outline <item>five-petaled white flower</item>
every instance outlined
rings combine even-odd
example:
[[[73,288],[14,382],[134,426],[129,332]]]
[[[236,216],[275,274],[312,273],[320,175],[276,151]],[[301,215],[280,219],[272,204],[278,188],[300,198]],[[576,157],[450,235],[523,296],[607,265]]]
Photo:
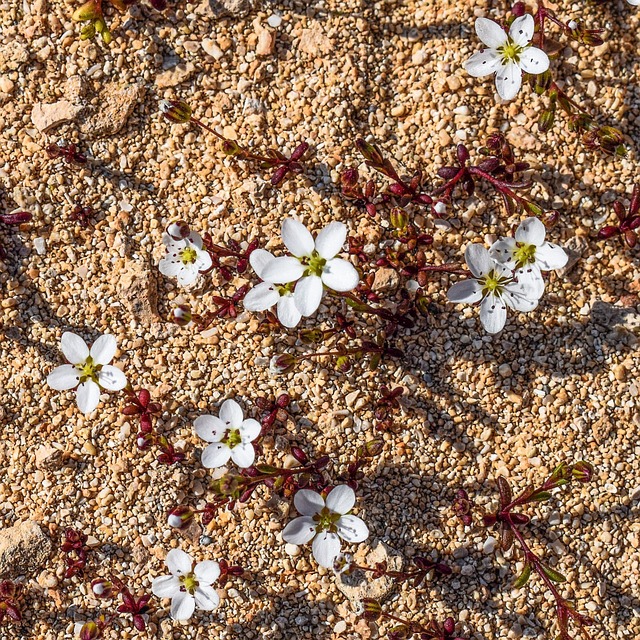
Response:
[[[61,349],[69,364],[57,367],[47,376],[47,384],[54,389],[59,391],[77,388],[76,399],[78,407],[83,413],[87,414],[93,411],[99,403],[100,393],[101,388],[114,391],[123,389],[127,383],[124,373],[116,367],[109,365],[115,354],[117,346],[115,336],[106,334],[101,336],[95,341],[90,349],[81,337],[71,332],[65,332],[61,339]]]
[[[307,543],[313,539],[312,549],[313,555],[320,566],[331,568],[341,549],[340,537],[348,542],[361,542],[369,536],[368,526],[359,518],[349,514],[355,503],[355,493],[348,485],[338,485],[329,492],[325,499],[316,492],[304,489],[298,491],[294,498],[294,505],[301,515],[290,522],[282,532],[283,539],[287,542],[298,545]]]
[[[536,308],[538,303],[535,286],[526,281],[522,283],[515,279],[512,270],[508,267],[495,261],[486,248],[478,244],[470,244],[465,251],[465,259],[474,278],[455,283],[447,293],[449,300],[455,303],[477,303],[481,300],[480,319],[485,329],[490,333],[496,333],[502,330],[505,325],[508,307],[518,311],[528,312]]]
[[[165,563],[171,574],[155,578],[152,583],[152,593],[159,598],[171,598],[170,616],[176,620],[188,620],[192,615],[196,607],[205,611],[213,611],[219,605],[220,599],[215,589],[211,586],[220,576],[219,564],[214,561],[205,561],[197,563],[194,568],[192,558],[184,551],[177,549],[171,549],[166,556]]]
[[[307,228],[300,222],[288,217],[282,224],[282,234],[283,242],[292,255],[273,258],[262,266],[261,278],[268,283],[280,285],[290,285],[294,282],[293,299],[296,308],[302,316],[308,317],[318,309],[323,295],[323,285],[338,292],[346,292],[355,288],[359,281],[359,275],[355,267],[346,260],[334,257],[340,252],[346,239],[347,229],[342,222],[332,222],[319,232],[315,240]]]
[[[280,285],[265,281],[252,288],[246,295],[243,301],[244,308],[250,311],[264,311],[276,305],[277,318],[283,326],[290,328],[297,326],[303,316],[294,303],[293,283]],[[264,280],[264,270],[269,263],[276,259],[269,251],[262,249],[256,249],[250,255],[250,263],[257,275]]]
[[[166,232],[163,236],[163,242],[166,246],[166,256],[159,262],[159,269],[162,274],[169,277],[177,277],[178,283],[183,286],[191,285],[197,278],[199,273],[207,271],[212,265],[211,257],[207,251],[202,248],[203,244],[201,236],[196,231],[191,231],[187,237],[177,239]]]
[[[254,419],[243,420],[243,413],[241,407],[233,399],[228,399],[221,405],[219,416],[205,415],[198,417],[194,423],[195,430],[198,436],[211,444],[206,447],[202,454],[201,462],[205,468],[217,468],[223,466],[231,459],[238,467],[245,468],[249,467],[253,464],[255,457],[255,451],[251,442],[257,438],[261,430],[260,424]]]
[[[508,35],[500,25],[489,19],[480,17],[476,19],[475,26],[478,37],[488,48],[471,56],[464,65],[467,72],[473,77],[481,77],[495,73],[495,80],[498,93],[503,100],[512,100],[517,94],[521,86],[523,71],[530,74],[541,74],[549,69],[549,59],[546,53],[540,49],[529,44],[534,34],[534,18],[527,14],[515,19],[511,26]]]
[[[531,217],[522,221],[515,233],[515,238],[504,237],[498,240],[491,246],[489,253],[493,259],[513,270],[519,284],[527,283],[532,293],[537,297],[541,297],[544,291],[544,282],[541,272],[559,269],[565,266],[568,260],[566,252],[559,246],[545,241],[546,231],[544,224],[537,218]]]

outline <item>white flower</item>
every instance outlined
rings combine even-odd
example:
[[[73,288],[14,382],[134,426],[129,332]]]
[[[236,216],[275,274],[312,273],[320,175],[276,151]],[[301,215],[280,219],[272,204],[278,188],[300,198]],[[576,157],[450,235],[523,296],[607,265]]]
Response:
[[[287,542],[298,545],[305,544],[313,539],[312,549],[313,555],[320,566],[331,568],[341,549],[340,537],[348,542],[361,542],[369,536],[368,526],[359,518],[349,514],[355,503],[355,493],[348,485],[338,485],[331,490],[325,499],[318,493],[310,490],[302,489],[295,494],[294,503],[297,510],[301,515],[290,522],[282,532],[283,539]]]
[[[302,316],[308,317],[317,310],[323,295],[323,285],[336,291],[345,292],[352,290],[358,285],[359,277],[357,270],[346,260],[335,257],[340,251],[346,239],[347,229],[343,223],[333,222],[320,231],[315,240],[305,226],[292,218],[286,218],[282,226],[282,239],[292,256],[275,257],[264,266],[261,277],[265,282],[276,284],[285,284],[296,283],[293,296],[295,306]]]
[[[83,413],[87,414],[93,411],[99,403],[100,388],[115,391],[123,389],[127,383],[124,373],[114,366],[109,365],[115,354],[117,346],[115,336],[106,334],[99,337],[93,344],[90,350],[84,340],[79,336],[70,332],[65,332],[61,339],[61,349],[65,357],[70,364],[59,366],[48,375],[47,382],[50,387],[59,391],[77,388],[76,399],[78,407]]]
[[[302,315],[295,304],[292,283],[280,285],[265,281],[252,288],[246,295],[243,301],[244,308],[250,311],[264,311],[276,305],[277,317],[281,324],[290,328],[297,326],[301,319]],[[270,252],[263,249],[256,249],[250,255],[249,261],[259,278],[264,279],[264,270],[269,263],[276,259]]]
[[[516,96],[521,86],[523,71],[530,74],[541,74],[549,69],[549,59],[546,53],[540,49],[529,45],[534,33],[534,18],[527,13],[513,21],[508,35],[499,24],[486,18],[477,18],[475,24],[477,35],[488,48],[471,56],[464,65],[470,76],[481,77],[495,73],[495,80],[498,93],[503,100],[511,100]]]
[[[195,430],[198,436],[211,444],[203,451],[201,460],[204,467],[209,468],[217,468],[223,466],[231,459],[238,467],[245,468],[249,467],[253,464],[255,457],[255,451],[251,442],[257,438],[261,431],[261,425],[254,419],[243,420],[243,413],[241,408],[234,400],[228,399],[221,405],[219,416],[205,415],[198,417],[194,423]]]
[[[188,620],[192,615],[196,606],[201,610],[212,611],[219,605],[220,599],[215,589],[211,586],[220,576],[219,564],[214,561],[205,561],[198,563],[193,568],[193,562],[190,556],[182,550],[172,549],[166,556],[165,563],[171,574],[155,578],[152,583],[152,593],[160,598],[171,598],[170,616],[176,620]]]
[[[167,255],[159,262],[159,269],[162,274],[169,277],[177,277],[178,283],[183,286],[191,285],[197,278],[200,272],[204,272],[211,267],[212,263],[211,257],[207,251],[202,249],[202,239],[197,232],[191,231],[188,236],[177,240],[167,233],[163,234],[163,242],[166,246]]]
[[[531,311],[537,307],[538,299],[536,292],[530,282],[518,282],[514,277],[513,271],[506,266],[494,261],[486,248],[478,244],[473,244],[468,246],[465,252],[465,259],[474,278],[455,283],[449,290],[447,294],[449,300],[455,303],[475,303],[481,301],[480,319],[487,332],[496,333],[502,330],[506,321],[507,307],[524,312]]]
[[[627,0],[628,3],[634,6],[640,6],[640,0]]]
[[[566,252],[559,246],[545,241],[546,230],[544,224],[537,218],[531,217],[524,220],[519,226],[515,234],[515,238],[501,238],[492,245],[489,251],[492,258],[498,262],[506,265],[515,272],[515,276],[520,284],[527,282],[538,299],[544,293],[544,282],[541,272],[559,269],[565,266],[568,260]]]

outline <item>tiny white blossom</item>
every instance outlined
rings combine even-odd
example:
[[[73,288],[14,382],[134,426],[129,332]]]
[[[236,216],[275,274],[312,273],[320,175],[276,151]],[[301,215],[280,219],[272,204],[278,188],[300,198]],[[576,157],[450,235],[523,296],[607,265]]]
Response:
[[[65,357],[70,364],[59,366],[50,373],[47,378],[47,384],[54,389],[59,391],[77,388],[76,395],[76,400],[79,410],[86,414],[90,413],[99,405],[100,392],[101,388],[115,391],[123,389],[127,383],[124,373],[116,367],[109,365],[115,354],[117,346],[115,336],[106,334],[101,336],[95,341],[90,349],[81,337],[71,332],[65,332],[61,339],[61,349]]]
[[[194,283],[199,274],[209,269],[212,264],[211,257],[207,251],[202,248],[203,244],[201,236],[197,232],[191,231],[187,237],[177,239],[168,233],[163,234],[163,242],[166,246],[166,256],[159,262],[159,269],[162,274],[169,277],[176,277],[180,286],[186,286]]]
[[[537,298],[541,297],[544,291],[544,282],[541,272],[559,269],[565,266],[568,260],[566,252],[559,246],[545,241],[546,231],[544,224],[537,218],[531,217],[524,220],[517,229],[514,238],[504,237],[493,243],[489,251],[491,257],[498,262],[505,265],[514,271],[515,276],[520,284],[527,282],[531,290]]]
[[[479,244],[470,244],[465,251],[465,259],[473,277],[456,283],[450,288],[447,294],[449,300],[455,303],[476,303],[481,301],[480,319],[486,331],[493,334],[502,330],[505,325],[508,307],[518,311],[528,312],[536,308],[538,304],[537,292],[530,282],[519,283],[514,277],[512,270],[492,259],[487,249]]]
[[[307,228],[300,222],[288,217],[282,224],[282,239],[292,256],[275,257],[264,266],[261,277],[264,281],[273,284],[287,284],[296,283],[293,293],[293,301],[300,314],[305,317],[312,315],[319,307],[325,286],[339,292],[351,291],[358,285],[359,275],[354,266],[346,260],[334,257],[340,252],[346,240],[347,228],[342,222],[332,222],[319,232],[315,240]]]
[[[252,288],[246,295],[243,301],[244,308],[250,311],[264,311],[271,308],[275,305],[278,319],[283,326],[290,328],[297,326],[303,316],[295,305],[293,291],[293,283],[279,284],[264,281]],[[263,249],[256,249],[250,255],[249,260],[251,265],[258,276],[263,279],[266,266],[271,262],[276,259],[270,252]]]
[[[627,0],[628,3],[634,6],[640,6],[640,0]]]
[[[219,416],[205,415],[198,417],[194,423],[196,434],[204,440],[211,443],[203,451],[201,460],[204,467],[209,468],[217,468],[223,466],[231,459],[238,467],[245,468],[249,467],[253,464],[255,457],[255,451],[251,442],[257,438],[261,431],[261,425],[254,419],[243,419],[243,413],[241,407],[234,400],[228,399],[221,406]]]
[[[298,491],[294,498],[294,505],[301,515],[290,522],[282,532],[283,539],[292,544],[301,545],[313,540],[312,551],[314,557],[320,566],[331,568],[341,549],[341,538],[349,542],[361,542],[369,536],[368,526],[359,518],[349,514],[355,503],[355,492],[347,485],[338,485],[329,492],[325,500],[319,493],[304,489]]]
[[[152,585],[152,593],[160,598],[171,598],[170,614],[173,619],[183,621],[187,620],[193,615],[195,608],[206,611],[213,611],[219,605],[220,599],[212,585],[220,576],[219,564],[214,561],[205,561],[197,563],[194,568],[192,558],[184,551],[177,549],[172,549],[166,556],[165,563],[171,574],[154,578]]]
[[[498,93],[503,100],[512,100],[517,94],[521,86],[523,71],[530,74],[541,74],[549,68],[549,59],[546,53],[540,49],[529,44],[534,34],[534,19],[529,13],[515,19],[511,26],[508,35],[500,25],[489,19],[480,17],[476,19],[475,26],[478,37],[488,48],[480,52],[474,53],[464,64],[466,70],[472,77],[481,77],[495,73],[495,80]]]

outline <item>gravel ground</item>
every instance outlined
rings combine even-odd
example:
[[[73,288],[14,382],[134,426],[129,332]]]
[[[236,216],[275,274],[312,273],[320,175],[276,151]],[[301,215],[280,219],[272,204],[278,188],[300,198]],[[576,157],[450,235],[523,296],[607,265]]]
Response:
[[[198,559],[229,558],[251,573],[226,585],[220,609],[184,624],[173,622],[157,598],[146,633],[112,629],[108,638],[376,638],[376,628],[358,620],[330,574],[317,568],[307,548],[285,547],[280,534],[290,515],[263,491],[232,512],[223,511],[208,530],[213,542],[204,547],[197,527],[180,534],[166,526],[165,511],[182,500],[203,501],[209,474],[198,462],[203,443],[193,434],[193,420],[233,396],[254,416],[253,399],[287,391],[295,401],[290,421],[278,431],[316,455],[331,453],[345,463],[372,434],[374,397],[382,383],[405,386],[400,433],[385,434],[386,448],[359,488],[357,513],[370,525],[372,543],[381,539],[405,557],[435,553],[455,568],[451,577],[397,590],[384,606],[413,620],[454,615],[467,638],[554,638],[551,602],[535,577],[524,589],[510,589],[517,565],[487,544],[486,530],[466,530],[452,515],[449,503],[459,486],[488,502],[495,494],[494,478],[503,474],[519,489],[547,473],[561,460],[587,459],[595,465],[597,482],[566,491],[566,498],[538,508],[536,532],[569,580],[562,590],[598,620],[593,638],[640,638],[640,480],[638,346],[640,316],[638,252],[592,240],[617,193],[629,193],[639,171],[635,153],[620,161],[585,152],[563,128],[537,136],[538,99],[526,94],[507,106],[495,103],[491,80],[471,79],[460,65],[479,45],[472,27],[474,15],[493,15],[504,3],[428,0],[264,2],[244,14],[218,18],[206,5],[184,4],[161,15],[144,4],[112,18],[113,44],[78,40],[70,3],[25,0],[0,4],[0,178],[5,212],[16,206],[35,212],[33,222],[1,233],[10,257],[0,265],[1,369],[0,526],[35,519],[58,547],[64,528],[72,526],[95,538],[85,573],[63,580],[63,556],[56,550],[44,566],[26,577],[25,623],[0,627],[0,638],[66,638],[102,604],[90,595],[90,578],[110,571],[125,578],[133,589],[148,591],[170,547],[182,547]],[[273,378],[266,363],[284,344],[305,352],[294,331],[264,334],[254,314],[216,323],[205,337],[166,322],[172,303],[185,298],[201,311],[217,291],[232,292],[242,281],[184,292],[158,272],[164,225],[180,217],[219,240],[277,239],[283,216],[297,215],[314,230],[336,218],[372,238],[380,231],[335,193],[339,169],[359,161],[352,143],[357,136],[372,136],[401,166],[434,169],[450,161],[457,141],[477,149],[485,133],[500,129],[535,170],[533,194],[563,214],[548,239],[572,247],[580,258],[568,274],[552,275],[541,307],[526,316],[513,314],[499,336],[485,336],[475,310],[449,305],[445,295],[452,276],[435,277],[427,289],[439,311],[400,338],[406,358],[388,362],[378,371],[336,375],[328,360],[305,363],[295,373]],[[90,418],[81,416],[70,395],[46,387],[45,376],[62,361],[58,340],[67,329],[90,340],[107,331],[118,337],[117,360],[135,387],[147,387],[164,406],[158,427],[187,455],[185,464],[167,468],[135,448],[136,424],[121,414],[122,398],[112,394]],[[620,0],[598,7],[566,2],[561,14],[606,26],[611,41],[595,50],[565,48],[560,76],[585,105],[625,131],[632,146],[640,143],[640,91],[638,87],[639,13]],[[244,164],[224,159],[214,138],[186,125],[172,126],[157,114],[161,98],[188,99],[199,119],[250,146],[292,149],[304,139],[312,145],[306,172],[277,191]],[[451,230],[436,229],[431,261],[460,261],[465,245],[506,233],[519,217],[507,219],[497,197],[483,191],[449,211]],[[74,141],[91,159],[82,169],[46,157],[46,144],[63,139]],[[71,117],[43,134],[34,123],[35,106],[67,100]],[[94,226],[86,230],[67,218],[76,203],[94,207]],[[64,451],[52,464],[36,465],[36,453],[46,444]],[[287,454],[276,446],[266,450],[267,459],[281,462]]]

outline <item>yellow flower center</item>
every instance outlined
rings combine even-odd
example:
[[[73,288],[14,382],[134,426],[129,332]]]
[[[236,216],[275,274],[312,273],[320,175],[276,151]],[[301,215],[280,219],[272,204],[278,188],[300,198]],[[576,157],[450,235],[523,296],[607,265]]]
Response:
[[[325,506],[320,512],[313,516],[313,519],[316,523],[316,531],[327,530],[335,533],[337,530],[336,522],[340,519],[341,515],[330,510]]]
[[[199,585],[199,583],[196,579],[194,573],[190,573],[180,577],[179,580],[183,589],[187,592],[192,595],[195,593],[196,589]]]
[[[192,264],[196,261],[198,253],[193,247],[187,247],[182,250],[180,254],[180,258],[183,264]]]
[[[326,264],[327,260],[322,258],[315,250],[310,257],[306,257],[301,259],[302,264],[307,266],[306,275],[315,275],[319,277],[322,275],[323,269]]]
[[[535,263],[535,256],[537,247],[535,245],[522,243],[517,243],[517,250],[513,253],[518,265],[521,266],[531,263]]]
[[[225,437],[221,442],[225,444],[232,449],[241,443],[242,439],[240,433],[238,429],[230,429]]]
[[[482,286],[482,291],[483,295],[494,294],[501,294],[510,278],[503,276],[498,276],[493,270],[478,280]]]
[[[102,365],[98,365],[94,363],[92,358],[90,355],[85,362],[81,365],[76,365],[76,367],[80,373],[80,385],[90,379],[97,383],[98,381],[98,373],[102,367]]]
[[[510,39],[504,45],[498,48],[498,52],[499,52],[502,58],[502,63],[505,64],[512,62],[518,63],[522,52],[524,48],[516,44]]]

